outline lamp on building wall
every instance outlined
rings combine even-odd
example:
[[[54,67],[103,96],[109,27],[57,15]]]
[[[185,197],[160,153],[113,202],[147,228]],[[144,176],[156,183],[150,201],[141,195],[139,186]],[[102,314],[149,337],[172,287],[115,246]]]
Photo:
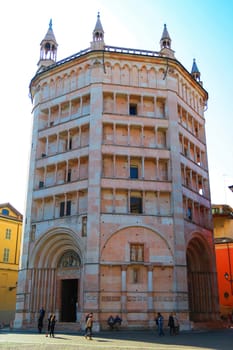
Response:
[[[225,272],[224,276],[227,281],[232,282],[233,282],[233,276],[228,274],[229,273]]]
[[[225,272],[224,276],[227,281],[231,283],[231,293],[233,296],[233,276],[228,274],[229,273]]]
[[[15,286],[12,286],[8,287],[8,290],[11,291],[17,288],[17,281]]]
[[[7,289],[10,291],[11,291],[16,288],[16,286],[12,286]]]

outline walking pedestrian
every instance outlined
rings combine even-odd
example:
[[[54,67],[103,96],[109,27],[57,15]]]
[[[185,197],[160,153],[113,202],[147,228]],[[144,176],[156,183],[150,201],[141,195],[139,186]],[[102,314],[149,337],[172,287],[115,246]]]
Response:
[[[92,312],[90,313],[89,314],[87,318],[86,324],[85,335],[86,340],[88,336],[90,341],[91,339],[92,341],[92,334],[93,318],[93,314]]]
[[[51,314],[48,320],[48,334],[46,334],[47,337],[49,333],[50,337],[54,337],[54,333],[56,321],[56,318],[54,314]]]

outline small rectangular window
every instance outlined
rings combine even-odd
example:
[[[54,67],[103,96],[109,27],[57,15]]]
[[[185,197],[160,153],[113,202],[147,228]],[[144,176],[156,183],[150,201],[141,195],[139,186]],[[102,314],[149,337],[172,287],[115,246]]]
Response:
[[[69,201],[71,200],[67,201],[66,206],[66,215],[69,216],[71,215],[71,201]]]
[[[39,181],[39,188],[43,188],[44,186],[44,181]]]
[[[129,115],[137,115],[137,105],[135,104],[130,104],[129,107]]]
[[[7,228],[5,234],[5,239],[6,239],[10,240],[11,238],[11,229]]]
[[[65,202],[61,202],[60,205],[60,217],[63,217],[65,213]]]
[[[143,262],[144,260],[144,245],[142,244],[131,244],[130,247],[130,261],[133,262]]]
[[[69,169],[67,175],[67,182],[71,182],[71,169]]]
[[[131,165],[130,168],[130,178],[133,179],[137,179],[138,177],[138,167],[133,165]]]
[[[133,213],[142,213],[142,198],[138,197],[130,197],[130,212]]]
[[[189,220],[192,220],[192,211],[191,207],[188,207],[187,212],[187,216]]]
[[[69,145],[69,150],[72,150],[72,138],[70,136]]]
[[[10,251],[8,248],[4,248],[3,262],[8,262],[9,261],[9,257]]]

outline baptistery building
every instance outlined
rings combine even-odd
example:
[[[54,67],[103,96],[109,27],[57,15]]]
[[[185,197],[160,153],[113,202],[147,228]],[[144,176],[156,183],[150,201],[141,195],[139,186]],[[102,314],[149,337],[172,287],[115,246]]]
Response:
[[[109,46],[105,43],[103,27],[98,13],[90,47],[57,62],[58,45],[50,21],[48,30],[38,49],[38,68],[30,83],[33,123],[28,187],[20,270],[17,288],[16,316],[13,327],[35,327],[39,309],[44,306],[46,313],[55,313],[59,324],[68,327],[84,328],[86,314],[92,311],[94,315],[94,330],[107,328],[106,321],[110,314],[121,316],[123,328],[150,328],[155,326],[155,314],[160,311],[166,320],[172,311],[179,317],[181,329],[189,329],[196,323],[216,320],[218,313],[218,297],[212,223],[204,114],[207,107],[208,94],[203,85],[197,64],[194,59],[189,72],[176,57],[166,25],[161,30],[157,51]]]

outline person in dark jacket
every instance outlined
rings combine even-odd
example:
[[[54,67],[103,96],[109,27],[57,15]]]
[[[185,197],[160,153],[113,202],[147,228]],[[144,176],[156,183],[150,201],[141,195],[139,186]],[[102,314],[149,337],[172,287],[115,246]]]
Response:
[[[159,336],[163,336],[165,335],[164,333],[163,326],[164,320],[162,314],[160,312],[157,314],[156,323],[157,327],[158,325],[158,332]]]
[[[168,322],[168,326],[170,329],[170,335],[175,335],[175,324],[173,315],[172,312],[169,316]]]
[[[54,337],[54,331],[56,322],[56,318],[54,314],[51,314],[48,320],[48,335],[49,333],[50,337]]]
[[[113,330],[114,326],[114,319],[112,315],[110,315],[107,321],[108,324],[111,330]]]
[[[118,315],[117,314],[114,320],[114,325],[117,330],[119,330],[120,324],[121,326],[122,321],[121,317]]]
[[[38,329],[39,333],[42,333],[43,325],[43,320],[45,315],[45,311],[43,307],[39,310],[38,326]]]

